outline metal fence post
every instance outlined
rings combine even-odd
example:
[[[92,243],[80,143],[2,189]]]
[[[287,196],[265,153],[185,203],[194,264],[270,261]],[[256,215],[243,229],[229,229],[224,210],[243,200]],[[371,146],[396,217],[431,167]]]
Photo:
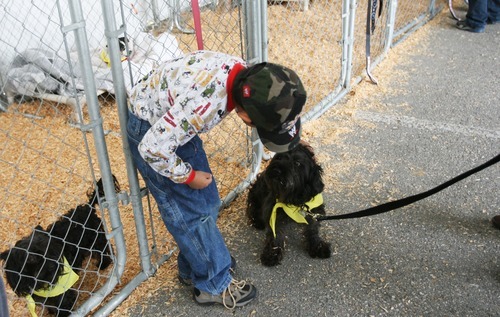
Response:
[[[394,35],[394,31],[396,18],[396,14],[398,2],[398,0],[391,0],[388,5],[388,9],[389,13],[388,14],[387,27],[389,31],[387,32],[386,41],[386,45],[384,51],[384,56],[389,51],[392,46],[392,40]]]
[[[90,119],[90,124],[82,129],[91,130],[95,143],[98,161],[101,173],[112,230],[111,235],[115,240],[117,251],[114,272],[102,288],[98,291],[74,312],[76,316],[80,315],[83,316],[101,303],[105,296],[109,294],[118,283],[119,278],[123,273],[125,265],[125,242],[123,236],[123,229],[118,208],[118,201],[114,186],[102,122],[99,110],[99,106],[91,64],[89,47],[85,30],[85,23],[82,12],[81,4],[79,0],[70,0],[68,1],[72,24],[67,27],[63,27],[63,33],[73,31],[75,36],[75,42],[79,58],[80,66],[82,70],[85,92]]]

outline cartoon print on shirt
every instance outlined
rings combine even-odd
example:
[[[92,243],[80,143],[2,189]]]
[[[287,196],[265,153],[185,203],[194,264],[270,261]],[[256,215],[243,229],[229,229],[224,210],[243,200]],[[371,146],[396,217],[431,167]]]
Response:
[[[222,119],[224,116],[226,112],[224,110],[220,109],[220,111],[219,109],[217,113],[219,117],[220,118]]]
[[[183,109],[186,107],[186,106],[193,98],[186,97],[186,98],[179,102],[179,103]]]
[[[160,88],[161,90],[165,90],[168,89],[168,82],[166,78],[164,77],[162,77],[162,82]]]
[[[205,89],[202,93],[202,97],[211,97],[214,92],[215,92],[216,88],[216,84],[215,82],[211,82]]]
[[[154,70],[151,70],[149,73],[145,74],[142,78],[138,80],[137,84],[143,83],[144,82],[148,80],[150,76],[154,73]]]
[[[209,101],[207,104],[203,105],[201,105],[194,110],[192,111],[195,113],[199,115],[199,116],[203,116],[204,113],[208,110],[211,105],[211,104]]]
[[[191,168],[189,164],[182,161],[175,153],[177,147],[189,141],[194,135],[208,131],[218,124],[228,114],[226,85],[228,76],[235,64],[246,65],[242,59],[222,53],[206,51],[198,51],[170,61],[165,66],[161,66],[143,77],[140,81],[130,92],[130,110],[137,116],[155,126],[144,137],[139,146],[139,151],[152,168],[162,175],[168,177],[176,183],[182,183],[188,178]]]
[[[171,90],[169,90],[167,91],[168,95],[168,101],[171,107],[172,106],[174,105],[174,98],[172,97]]]
[[[152,154],[150,155],[144,156],[145,161],[151,164],[161,162],[159,163],[163,163],[163,161],[167,161],[168,163],[168,158],[160,153],[153,153],[153,152],[148,150],[147,153]]]
[[[144,107],[141,107],[140,110],[140,115],[144,117],[149,117],[150,110]]]
[[[208,86],[211,82],[213,78],[213,75],[209,72],[206,70],[201,70],[194,79],[195,82],[202,87],[204,87]]]
[[[149,83],[149,87],[153,92],[155,88],[155,86],[156,88],[159,84],[161,80],[161,77],[159,73],[154,73],[150,76]]]
[[[174,120],[174,116],[169,112],[171,111],[167,111],[167,112],[163,117],[163,118],[168,124],[174,128],[177,127],[177,126]]]
[[[156,129],[156,131],[160,132],[159,133],[159,134],[163,134],[166,130],[164,127],[158,126]]]
[[[188,132],[188,130],[190,127],[190,125],[188,121],[186,121],[188,120],[184,118],[184,120],[183,118],[180,125],[185,132]]]
[[[193,56],[189,59],[188,64],[188,65],[192,65],[196,63],[199,63],[200,61],[200,59],[195,56]]]
[[[224,63],[223,65],[222,63],[221,69],[222,69],[224,74],[228,74],[231,68],[230,66]]]

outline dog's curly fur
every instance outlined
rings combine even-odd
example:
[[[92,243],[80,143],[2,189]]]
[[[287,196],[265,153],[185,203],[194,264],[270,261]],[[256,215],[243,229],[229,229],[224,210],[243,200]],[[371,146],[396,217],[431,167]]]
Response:
[[[91,256],[98,260],[98,267],[105,270],[112,262],[111,248],[105,235],[101,220],[95,211],[98,203],[98,197],[105,197],[101,179],[97,183],[97,191],[92,188],[86,193],[89,199],[88,203],[79,205],[74,209],[70,210],[56,221],[44,230],[41,226],[36,226],[32,233],[16,242],[14,247],[1,253],[0,257],[5,263],[4,268],[7,282],[17,295],[23,297],[31,294],[35,302],[43,304],[50,313],[59,316],[69,316],[78,296],[76,289],[71,289],[58,296],[46,298],[35,295],[32,291],[46,289],[56,282],[63,271],[63,255],[74,270],[80,269],[85,258]],[[114,175],[115,191],[119,191],[119,185]]]
[[[313,149],[308,145],[301,143],[292,150],[284,153],[278,153],[274,156],[265,170],[257,176],[255,183],[249,189],[247,204],[247,215],[254,227],[260,230],[266,229],[266,239],[264,249],[260,258],[263,265],[274,266],[280,263],[283,258],[284,239],[283,224],[288,217],[282,209],[278,208],[276,223],[276,236],[275,238],[269,224],[269,220],[274,206],[277,201],[290,205],[302,206],[324,190],[324,184],[322,178],[323,170],[315,159]],[[319,235],[320,223],[307,214],[306,219],[308,223],[305,227],[304,233],[309,255],[314,258],[329,258],[331,254],[330,244],[324,241]],[[324,203],[320,206],[313,209],[308,212],[325,215]]]

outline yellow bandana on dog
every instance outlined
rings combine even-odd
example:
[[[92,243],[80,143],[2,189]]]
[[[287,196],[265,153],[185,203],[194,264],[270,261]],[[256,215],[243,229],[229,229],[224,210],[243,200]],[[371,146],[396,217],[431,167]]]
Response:
[[[111,63],[109,56],[106,50],[102,50],[100,54],[100,57],[109,67]],[[121,58],[121,62],[122,62],[128,59],[127,58],[126,56],[122,56]]]
[[[38,296],[43,297],[54,297],[62,294],[70,288],[78,281],[79,277],[72,269],[64,256],[63,259],[63,265],[64,265],[62,274],[54,285],[48,289],[36,290],[33,293]],[[28,303],[27,304],[32,317],[37,317],[35,309],[35,302],[31,295],[27,295],[26,298]]]
[[[275,238],[276,237],[275,228],[276,219],[277,213],[277,208],[282,208],[289,217],[298,223],[303,223],[307,224],[308,223],[305,218],[302,206],[298,206],[285,204],[277,201],[273,208],[271,216],[269,222]],[[312,199],[304,204],[310,210],[314,208],[319,207],[323,202],[323,198],[321,193],[312,198]]]

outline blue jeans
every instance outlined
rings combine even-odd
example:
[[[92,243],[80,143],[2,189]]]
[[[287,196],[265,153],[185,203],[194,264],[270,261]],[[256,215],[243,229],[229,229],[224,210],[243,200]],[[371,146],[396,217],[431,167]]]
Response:
[[[485,26],[488,20],[494,23],[500,21],[500,0],[469,0],[469,5],[468,10],[466,16],[467,22],[471,27],[476,28]]]
[[[215,180],[206,188],[199,190],[192,189],[187,185],[174,183],[170,179],[159,174],[155,171],[143,160],[138,151],[138,144],[151,126],[148,122],[140,119],[130,113],[127,128],[128,139],[133,159],[149,190],[155,199],[162,218],[168,230],[176,241],[179,250],[178,259],[178,265],[179,275],[183,278],[191,278],[194,286],[200,290],[213,294],[220,294],[230,283],[232,277],[229,272],[231,261],[230,254],[216,223],[221,203]],[[186,144],[178,148],[176,153],[184,162],[188,162],[196,170],[200,170],[211,173],[202,140],[196,136]]]

